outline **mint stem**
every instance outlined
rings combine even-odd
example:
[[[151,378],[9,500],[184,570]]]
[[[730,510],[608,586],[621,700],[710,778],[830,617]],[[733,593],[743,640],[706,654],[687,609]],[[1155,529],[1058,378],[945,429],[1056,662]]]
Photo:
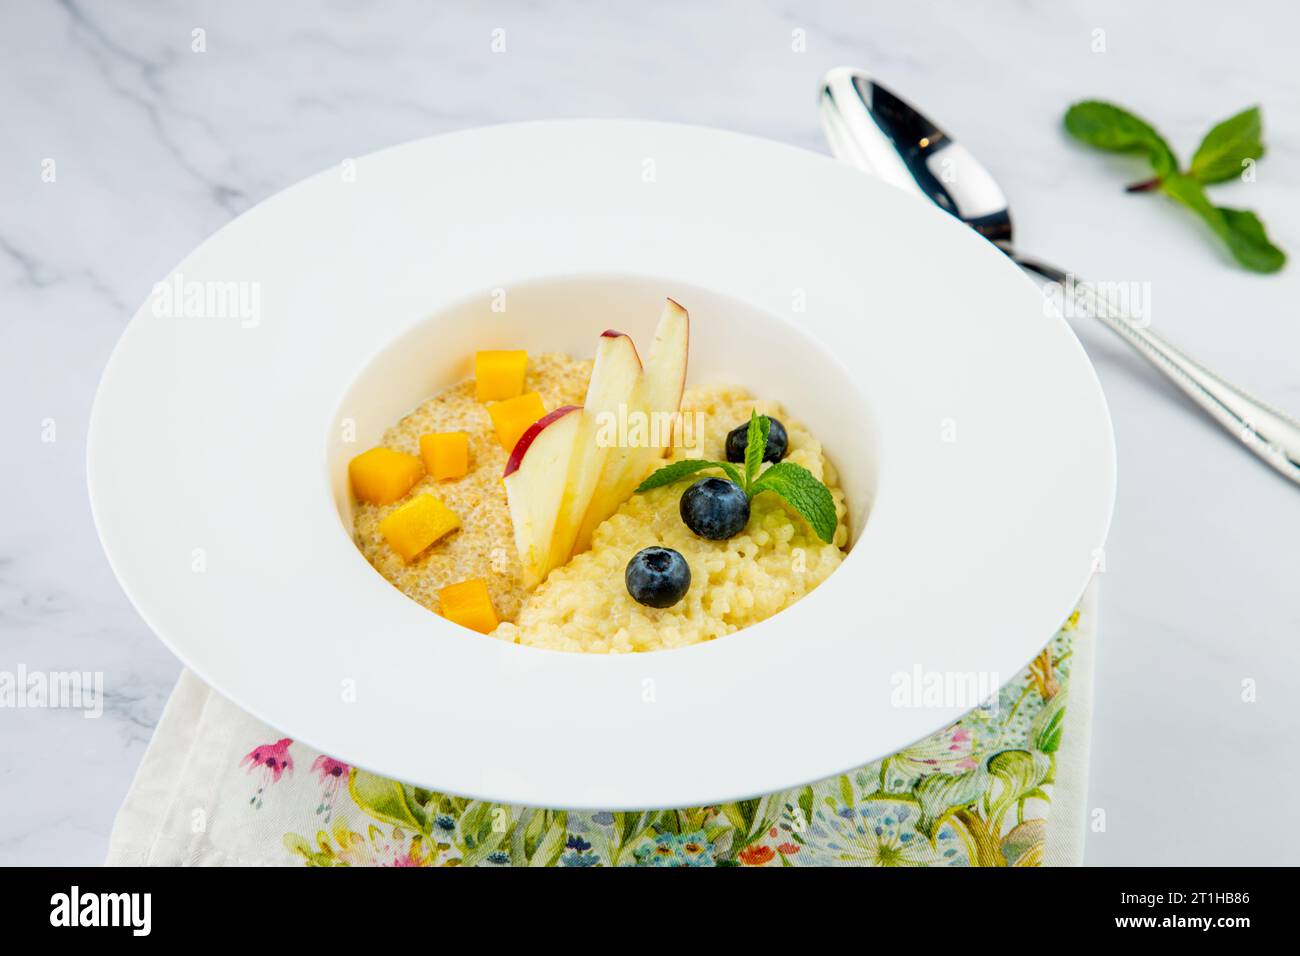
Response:
[[[1129,185],[1125,188],[1125,192],[1130,193],[1135,193],[1151,191],[1158,189],[1162,183],[1162,178],[1156,177],[1151,179]]]

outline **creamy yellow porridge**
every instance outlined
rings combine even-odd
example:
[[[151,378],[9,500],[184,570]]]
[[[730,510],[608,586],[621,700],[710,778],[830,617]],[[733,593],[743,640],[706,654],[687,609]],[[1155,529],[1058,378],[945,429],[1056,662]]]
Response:
[[[835,501],[839,522],[832,543],[825,543],[776,496],[758,496],[753,500],[747,529],[726,541],[713,541],[696,536],[680,521],[677,503],[686,482],[634,495],[595,531],[591,550],[574,556],[566,566],[557,569],[524,601],[514,623],[502,623],[492,636],[536,647],[597,653],[663,650],[715,639],[765,619],[794,603],[823,581],[843,561],[847,535],[844,498],[836,474],[818,442],[801,424],[787,417],[778,403],[752,400],[743,389],[724,387],[689,389],[681,401],[683,413],[703,412],[702,448],[676,449],[667,461],[688,457],[721,458],[726,432],[748,419],[751,408],[783,420],[791,442],[788,459],[804,466],[828,486]],[[643,606],[632,599],[623,584],[624,567],[636,552],[652,544],[672,548],[683,554],[693,573],[690,590],[679,604],[662,610]]]

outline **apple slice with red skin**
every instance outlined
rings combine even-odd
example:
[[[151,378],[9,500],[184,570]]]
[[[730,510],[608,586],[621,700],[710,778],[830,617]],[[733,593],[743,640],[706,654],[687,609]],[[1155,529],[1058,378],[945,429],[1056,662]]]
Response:
[[[509,456],[503,477],[516,545],[523,569],[523,584],[530,589],[542,581],[550,568],[551,545],[558,511],[565,492],[566,480],[582,418],[580,406],[563,406],[549,413],[530,426],[520,438]]]
[[[616,447],[619,422],[632,412],[632,403],[642,377],[642,367],[639,355],[630,336],[614,330],[607,330],[600,336],[582,414],[582,419],[555,527],[550,561],[553,568],[566,564],[573,553],[574,544],[609,455]]]
[[[678,302],[668,298],[661,316],[645,369],[637,389],[628,404],[629,411],[646,416],[649,444],[631,447],[615,447],[606,457],[602,473],[582,521],[572,550],[578,554],[589,548],[595,528],[617,510],[664,455],[671,438],[665,427],[654,428],[655,417],[675,414],[679,411],[686,380],[689,346],[689,313]]]

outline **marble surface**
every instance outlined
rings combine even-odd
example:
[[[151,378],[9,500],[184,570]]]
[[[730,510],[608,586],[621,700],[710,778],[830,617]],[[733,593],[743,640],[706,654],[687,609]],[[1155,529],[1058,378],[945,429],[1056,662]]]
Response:
[[[1135,164],[1078,149],[1060,134],[1060,113],[1075,98],[1111,97],[1148,115],[1186,156],[1210,124],[1251,103],[1264,104],[1269,151],[1254,183],[1220,187],[1220,203],[1258,209],[1278,243],[1300,254],[1300,65],[1291,46],[1300,16],[1293,5],[1262,3],[1242,12],[1194,3],[781,3],[441,4],[81,3],[9,3],[0,8],[0,434],[6,490],[0,501],[0,669],[103,671],[106,711],[95,721],[68,710],[0,710],[0,863],[95,863],[180,666],[127,604],[104,560],[91,525],[83,474],[86,419],[100,371],[130,315],[181,256],[238,213],[308,174],[365,152],[434,133],[511,120],[588,116],[658,118],[730,128],[825,151],[814,104],[819,77],[832,65],[861,64],[931,111],[991,167],[1012,198],[1022,247],[1098,279],[1150,282],[1155,326],[1221,371],[1295,413],[1300,411],[1300,263],[1271,278],[1242,273],[1183,211],[1158,197],[1125,195],[1118,187],[1139,175]],[[1088,834],[1089,863],[1275,863],[1300,861],[1300,834],[1270,807],[1300,786],[1300,765],[1288,753],[1300,727],[1299,491],[1259,465],[1107,333],[1077,324],[1113,408],[1120,460],[1118,506],[1106,557],[1090,806],[1104,812],[1105,830]],[[792,52],[792,30],[806,30],[806,51]],[[495,28],[505,30],[506,52],[490,51]],[[1242,702],[1242,681],[1256,681],[1256,701]],[[206,51],[194,52],[194,29],[205,30]],[[1093,52],[1095,30],[1105,30],[1105,52]]]

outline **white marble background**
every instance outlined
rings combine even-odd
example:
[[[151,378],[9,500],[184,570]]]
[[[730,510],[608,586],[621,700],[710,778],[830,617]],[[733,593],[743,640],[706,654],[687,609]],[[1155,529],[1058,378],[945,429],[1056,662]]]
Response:
[[[1152,282],[1155,324],[1189,350],[1273,401],[1300,413],[1300,261],[1273,278],[1241,272],[1182,210],[1155,196],[1125,196],[1118,187],[1139,175],[1134,164],[1076,148],[1059,131],[1063,108],[1080,97],[1110,97],[1145,113],[1186,157],[1209,125],[1254,102],[1264,105],[1268,153],[1256,183],[1219,187],[1219,202],[1258,209],[1278,243],[1300,256],[1300,65],[1293,48],[1300,19],[1293,4],[1147,3],[739,3],[467,4],[7,2],[0,6],[0,564],[0,669],[103,670],[108,708],[99,721],[65,711],[0,710],[0,863],[94,863],[180,666],[134,613],[113,580],[91,527],[83,469],[86,420],[100,370],[130,315],[179,258],[235,215],[294,181],[350,156],[435,133],[508,120],[589,116],[658,118],[730,128],[824,150],[814,102],[820,75],[833,65],[861,64],[931,111],[992,168],[1011,196],[1023,247],[1094,278]],[[1300,782],[1295,743],[1300,726],[1300,492],[1262,467],[1105,333],[1080,327],[1113,409],[1120,456],[1120,490],[1105,579],[1090,806],[1104,810],[1106,829],[1087,838],[1090,863],[1276,863],[1300,860],[1300,834],[1285,811]],[[506,29],[507,53],[490,53],[490,31]],[[1258,702],[1242,703],[1241,682],[1258,681]],[[807,52],[791,52],[794,29],[807,30]],[[191,51],[193,29],[206,30],[207,52]],[[56,182],[41,181],[44,159],[56,160]],[[1106,52],[1090,50],[1096,28],[1106,30]],[[54,420],[57,441],[41,441],[44,420]]]

